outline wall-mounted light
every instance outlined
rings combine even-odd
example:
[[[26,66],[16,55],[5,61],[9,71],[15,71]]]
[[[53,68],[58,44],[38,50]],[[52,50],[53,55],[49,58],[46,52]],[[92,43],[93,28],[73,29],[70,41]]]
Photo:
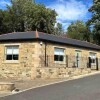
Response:
[[[43,44],[42,40],[40,43],[41,47]]]

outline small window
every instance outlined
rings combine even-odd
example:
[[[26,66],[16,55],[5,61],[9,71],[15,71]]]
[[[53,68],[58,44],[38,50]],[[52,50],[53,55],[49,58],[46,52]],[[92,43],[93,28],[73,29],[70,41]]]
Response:
[[[19,56],[19,47],[17,46],[7,46],[5,51],[6,59],[7,60],[18,60]]]
[[[90,57],[91,59],[90,58],[91,63],[96,63],[96,53],[90,52]]]
[[[64,49],[60,48],[55,48],[54,51],[54,61],[59,61],[63,62],[64,60]]]

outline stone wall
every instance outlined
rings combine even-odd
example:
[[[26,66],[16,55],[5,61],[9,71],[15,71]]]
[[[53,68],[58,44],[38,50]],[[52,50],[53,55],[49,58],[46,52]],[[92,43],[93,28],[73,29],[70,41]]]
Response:
[[[54,67],[56,68],[51,67],[53,68],[48,67],[48,68],[43,67],[41,68],[37,68],[36,73],[37,71],[36,78],[48,79],[49,78],[66,78],[74,76],[78,76],[79,75],[91,73],[91,69],[85,69],[79,68],[81,69],[77,68],[66,68],[68,67],[64,68],[60,67],[62,68]]]
[[[76,67],[75,57],[76,59],[75,55],[75,51],[77,50],[81,51],[81,59],[80,68],[87,68],[88,63],[89,59],[88,56],[89,58],[89,53],[92,52],[96,53],[97,58],[99,58],[100,60],[100,51],[99,51],[88,49],[76,47],[66,45],[62,45],[51,43],[46,43],[46,53],[48,57],[48,63],[50,67],[65,67],[63,66],[68,67],[73,67],[74,64],[74,62]],[[65,56],[64,57],[65,61],[63,62],[54,62],[54,49],[55,47],[62,48],[66,49],[65,50]],[[42,51],[40,59],[41,59],[43,60],[39,63],[41,64],[42,62],[42,65],[45,61],[45,43],[43,43],[43,45],[41,47],[41,51]],[[100,64],[99,62],[99,66],[100,68]],[[40,64],[41,68],[43,65],[41,66]]]
[[[46,48],[47,52],[46,52],[48,56],[51,56],[49,60],[48,58],[49,65],[48,63],[48,67],[45,67],[45,45],[44,41],[42,45],[40,45],[40,43],[41,41],[36,42],[34,41],[25,41],[21,42],[1,42],[0,45],[0,78],[8,78],[23,79],[32,78],[30,79],[39,78],[53,78],[68,77],[70,75],[78,74],[82,72],[82,73],[86,73],[89,72],[87,71],[91,69],[87,69],[87,60],[90,51],[97,53],[97,57],[100,57],[100,52],[86,49],[74,47],[66,45],[61,45],[52,43],[48,43],[46,44]],[[18,45],[19,45],[19,60],[17,61],[6,61],[5,58],[5,47],[9,45],[9,46]],[[65,50],[65,56],[68,56],[68,63],[67,65],[66,60],[65,58],[65,62],[61,63],[60,61],[59,65],[57,61],[55,64],[54,59],[54,47],[64,48]],[[72,68],[73,64],[73,63],[75,60],[75,50],[81,50],[82,52],[82,57],[85,57],[86,59],[83,59],[82,62],[82,67],[75,69],[76,68]],[[100,62],[99,63],[99,68],[100,66]],[[74,56],[73,58],[71,57]],[[73,74],[71,73],[75,73]],[[71,68],[68,68],[69,67]],[[100,61],[100,59],[99,60]]]
[[[97,55],[98,59],[99,58],[98,62],[99,60],[99,68],[100,70],[100,52],[98,51],[86,49],[75,47],[64,45],[60,45],[51,43],[47,43],[46,46],[47,61],[47,65],[45,67],[45,43],[43,43],[43,46],[42,44],[41,49],[42,53],[40,53],[40,61],[39,66],[40,67],[36,68],[36,78],[65,78],[67,77],[80,75],[85,74],[91,73],[92,70],[89,68],[87,68],[88,64],[88,62],[89,52],[95,52]],[[65,62],[61,63],[62,62],[54,62],[54,47],[63,48],[65,49]],[[75,63],[75,50],[80,50],[81,52],[81,66],[78,68],[72,68],[73,66],[74,61]]]
[[[11,43],[13,42],[9,43],[11,42],[7,43],[0,43],[0,78],[18,78],[16,79],[22,78],[26,78],[24,79],[29,78],[33,77],[32,76],[33,70],[35,66],[36,60],[37,62],[36,55],[36,50],[38,50],[38,46],[37,48],[38,43],[36,42],[32,42],[28,41],[30,42],[26,41],[28,42],[23,41],[25,42],[21,42]],[[17,61],[7,61],[5,58],[5,46],[6,46],[10,45],[8,46],[18,45],[19,47],[19,60]]]

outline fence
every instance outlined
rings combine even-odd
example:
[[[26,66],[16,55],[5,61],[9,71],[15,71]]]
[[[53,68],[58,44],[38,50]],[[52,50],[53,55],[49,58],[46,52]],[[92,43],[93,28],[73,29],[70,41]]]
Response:
[[[99,66],[100,59],[96,58],[93,59],[89,57],[83,57],[68,55],[63,56],[61,55],[48,55],[44,56],[40,56],[40,66],[38,67],[56,67],[54,68],[59,67],[57,68],[62,67],[66,68],[64,67],[73,68],[89,68],[93,69],[98,70],[98,66]]]

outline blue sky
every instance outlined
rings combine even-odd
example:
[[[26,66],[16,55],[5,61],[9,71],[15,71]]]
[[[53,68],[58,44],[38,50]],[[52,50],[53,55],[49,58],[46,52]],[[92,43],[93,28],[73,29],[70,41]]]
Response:
[[[64,29],[66,29],[71,22],[74,21],[79,20],[86,21],[91,18],[91,14],[92,13],[88,12],[88,8],[90,8],[92,4],[92,0],[36,0],[37,3],[41,3],[43,4],[48,8],[55,9],[55,11],[56,11],[58,15],[57,18],[57,22],[63,23],[62,24]],[[11,5],[10,0],[0,0],[0,9],[4,9],[6,8],[6,4]]]

